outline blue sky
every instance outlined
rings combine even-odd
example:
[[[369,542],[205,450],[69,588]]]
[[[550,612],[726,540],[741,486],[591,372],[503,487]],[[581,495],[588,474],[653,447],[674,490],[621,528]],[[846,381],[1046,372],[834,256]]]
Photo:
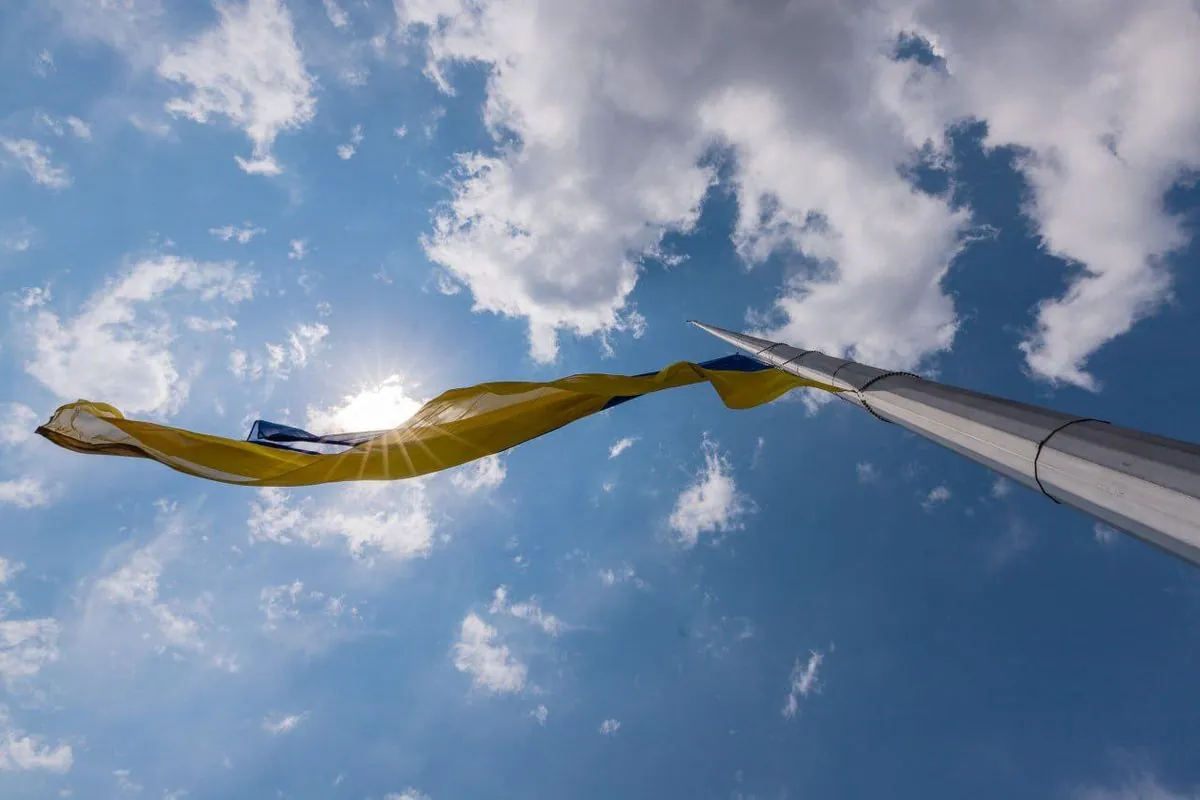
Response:
[[[231,1],[215,6],[152,0],[6,4],[0,19],[0,797],[156,798],[801,797],[1180,799],[1198,796],[1200,582],[1195,569],[843,405],[802,396],[735,413],[697,387],[633,402],[473,466],[407,483],[256,492],[200,482],[147,462],[79,457],[29,435],[59,404],[82,397],[114,403],[130,415],[238,437],[259,417],[325,430],[383,428],[444,389],[494,379],[543,379],[579,371],[639,372],[725,354],[726,347],[684,324],[689,317],[1185,439],[1200,440],[1190,365],[1199,357],[1200,15],[1189,1],[963,5],[945,0],[818,4],[563,0]]]

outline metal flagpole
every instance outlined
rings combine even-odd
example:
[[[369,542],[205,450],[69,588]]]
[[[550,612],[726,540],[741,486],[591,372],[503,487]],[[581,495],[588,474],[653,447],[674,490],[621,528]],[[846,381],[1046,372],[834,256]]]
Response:
[[[1046,495],[1055,502],[1073,507],[1200,566],[1200,446],[1061,412],[928,381],[910,373],[889,371],[692,321],[695,325],[761,361],[793,374],[844,389],[838,396],[884,421],[901,426]]]

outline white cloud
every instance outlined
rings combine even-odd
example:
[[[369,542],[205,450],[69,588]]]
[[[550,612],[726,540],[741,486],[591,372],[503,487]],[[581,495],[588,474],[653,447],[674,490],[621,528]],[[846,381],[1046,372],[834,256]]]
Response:
[[[997,477],[993,482],[990,491],[991,498],[1002,499],[1010,495],[1014,484],[1011,480],[1001,477]]]
[[[58,640],[61,627],[55,618],[43,618],[12,620],[0,620],[0,678],[11,688],[24,682],[37,675],[46,664],[57,661],[59,657]]]
[[[169,52],[159,61],[158,72],[163,78],[189,86],[189,92],[166,103],[169,113],[206,124],[213,116],[224,116],[244,131],[254,145],[251,159],[235,158],[241,168],[251,174],[278,175],[282,170],[270,152],[278,133],[303,126],[315,115],[314,82],[305,69],[302,54],[295,40],[291,16],[281,0],[249,0],[244,4],[217,4],[218,24],[183,47]]]
[[[411,787],[410,787],[399,793],[390,793],[384,796],[383,800],[432,800],[431,796]]]
[[[207,319],[195,316],[189,316],[185,321],[185,325],[191,330],[195,332],[203,332],[230,331],[236,328],[237,322],[229,317]]]
[[[396,138],[404,138],[408,135],[408,130],[406,125],[401,125],[394,128],[393,133]]]
[[[92,138],[92,130],[87,123],[75,116],[69,116],[62,118],[53,117],[40,111],[35,117],[36,122],[46,128],[56,136],[62,137],[69,133],[77,138],[87,141]]]
[[[499,486],[504,480],[506,476],[506,466],[498,455],[491,455],[462,466],[454,470],[451,480],[455,486],[468,493],[473,493],[480,490],[491,490]]]
[[[717,444],[706,438],[702,444],[705,463],[693,483],[687,486],[678,497],[669,520],[669,525],[678,535],[680,543],[687,547],[695,546],[701,533],[727,532],[740,528],[743,515],[754,508],[752,502],[737,489],[731,465],[727,457],[719,451]]]
[[[14,402],[0,405],[0,446],[12,446],[21,444],[29,440],[32,436],[39,419],[38,414],[32,409],[22,404]]]
[[[640,589],[646,588],[646,582],[636,575],[635,569],[630,564],[623,564],[620,570],[614,570],[610,568],[601,569],[598,574],[602,583],[607,587],[611,587],[619,583],[623,583],[630,582]]]
[[[161,646],[196,652],[203,651],[205,646],[200,634],[201,626],[196,616],[180,608],[180,602],[165,602],[160,596],[160,580],[167,564],[180,557],[185,529],[185,519],[177,513],[167,512],[162,519],[163,532],[147,545],[132,552],[116,570],[96,581],[89,599],[90,610],[94,613],[105,607],[119,610],[128,614],[134,623],[147,624],[154,632],[151,638]]]
[[[18,253],[27,251],[33,244],[38,232],[26,219],[19,219],[15,222],[5,226],[0,235],[0,246],[11,252]]]
[[[44,48],[39,53],[34,62],[33,69],[34,73],[40,77],[45,77],[54,71],[55,65],[52,53]]]
[[[621,729],[621,722],[614,718],[604,719],[599,727],[599,734],[611,736],[616,734]]]
[[[1093,527],[1093,534],[1096,541],[1104,547],[1113,547],[1119,540],[1120,536],[1120,532],[1114,528],[1102,523],[1096,523]]]
[[[320,317],[326,317],[332,315],[332,307],[330,303],[326,301],[321,301],[316,304],[315,309]]]
[[[22,290],[21,298],[15,304],[17,308],[23,311],[27,311],[44,306],[52,299],[52,294],[48,285],[44,287],[28,287]]]
[[[901,0],[864,9],[858,4],[734,4],[713,0],[647,3],[570,0],[549,13],[538,0],[400,1],[398,23],[426,37],[429,75],[447,92],[446,68],[456,62],[477,62],[490,72],[483,117],[501,145],[498,153],[465,156],[451,197],[426,243],[427,252],[471,289],[478,309],[527,319],[535,356],[553,358],[556,330],[593,334],[617,328],[638,275],[637,259],[658,249],[665,231],[689,231],[715,174],[702,159],[718,147],[731,154],[731,184],[739,206],[733,241],[748,264],[781,254],[792,270],[763,325],[780,339],[900,369],[950,347],[960,322],[942,278],[968,234],[969,212],[913,189],[907,174],[922,147],[932,161],[948,162],[947,127],[972,118],[988,123],[987,146],[1014,144],[1033,195],[1028,210],[1049,250],[1083,266],[1062,298],[1044,303],[1025,349],[1031,370],[1053,380],[1095,385],[1082,366],[1094,350],[1162,302],[1170,283],[1160,259],[1186,241],[1181,221],[1164,213],[1161,196],[1174,180],[1200,164],[1200,21],[1190,0],[1053,5],[1020,0],[1001,16],[946,0]],[[908,30],[935,42],[944,65],[894,59],[897,35]]]
[[[326,324],[318,323],[300,323],[289,331],[286,344],[268,342],[264,345],[265,357],[251,356],[241,349],[231,350],[228,360],[228,369],[239,379],[257,380],[265,375],[276,380],[287,380],[294,369],[304,368],[312,357],[324,349],[324,340],[331,330]]]
[[[472,676],[473,688],[492,693],[511,693],[521,691],[526,683],[527,667],[512,656],[507,645],[493,643],[499,632],[474,613],[470,613],[463,620],[458,640],[453,647],[455,668]]]
[[[126,413],[149,412],[167,414],[177,411],[188,395],[189,379],[179,374],[171,347],[175,336],[169,317],[156,304],[171,294],[187,294],[191,300],[238,302],[252,297],[256,275],[238,271],[232,263],[207,263],[166,255],[142,260],[90,296],[76,317],[64,321],[55,313],[42,309],[32,316],[29,328],[35,356],[24,364],[27,372],[60,397],[71,400],[86,398],[110,402]]]
[[[348,160],[356,154],[358,145],[364,140],[362,125],[355,125],[352,130],[350,138],[348,142],[337,147],[337,156],[343,160]]]
[[[275,715],[269,716],[263,720],[262,725],[263,730],[273,735],[280,735],[290,733],[296,729],[307,717],[309,713],[305,712],[304,713],[288,715]]]
[[[489,607],[489,614],[503,614],[526,621],[552,636],[557,636],[564,632],[567,628],[566,624],[553,614],[544,611],[536,597],[532,597],[526,601],[511,603],[508,598],[508,588],[503,585],[494,590],[493,599]]]
[[[265,228],[255,227],[251,222],[246,222],[240,227],[229,225],[217,228],[210,228],[208,232],[224,242],[228,242],[233,240],[241,244],[247,244],[256,236],[266,232]]]
[[[531,710],[528,714],[530,718],[535,720],[539,725],[544,727],[548,718],[548,708],[543,704],[539,704],[536,708]]]
[[[860,483],[871,483],[879,479],[879,473],[876,467],[871,462],[857,462],[856,469],[857,478]]]
[[[638,437],[624,437],[615,442],[609,449],[609,459],[615,459],[641,439]]]
[[[928,511],[948,501],[952,496],[951,491],[944,485],[939,485],[930,491],[921,502],[923,508]]]
[[[20,562],[16,562],[0,557],[0,586],[11,580],[24,569],[25,565]]]
[[[141,793],[144,787],[132,779],[132,772],[128,769],[117,769],[112,772],[117,789],[121,794],[130,795]]]
[[[354,557],[369,559],[378,554],[394,560],[404,560],[426,557],[432,549],[436,527],[423,482],[409,481],[404,483],[354,485],[343,488],[326,503],[318,504],[308,497],[293,503],[290,493],[279,489],[262,489],[251,505],[248,527],[253,538],[260,541],[272,541],[285,544],[295,542],[318,546],[343,540]]]
[[[40,479],[27,476],[4,481],[0,481],[0,505],[7,504],[26,509],[47,505],[49,501],[49,495]]]
[[[44,743],[44,737],[27,734],[14,726],[6,708],[0,705],[0,772],[25,771],[37,770],[58,773],[66,773],[71,769],[73,762],[73,754],[70,745],[61,743],[54,747]]]
[[[71,184],[71,178],[67,169],[53,164],[50,159],[53,152],[49,148],[29,139],[11,139],[0,137],[0,146],[37,184],[54,189],[63,189]]]
[[[290,251],[287,257],[292,260],[300,260],[304,258],[307,252],[307,241],[304,239],[295,239],[290,241]]]
[[[1086,786],[1078,789],[1071,795],[1077,800],[1200,800],[1200,791],[1184,790],[1177,792],[1161,784],[1155,775],[1147,773],[1143,773],[1132,778],[1119,787]]]
[[[347,14],[338,4],[335,0],[323,0],[324,7],[328,18],[333,26],[339,29],[345,29],[349,24],[349,18]]]
[[[824,659],[824,654],[819,651],[812,651],[807,661],[796,658],[789,677],[789,689],[782,711],[783,716],[790,719],[797,714],[799,707],[799,700],[807,696],[814,691],[819,691],[818,676],[818,671]]]

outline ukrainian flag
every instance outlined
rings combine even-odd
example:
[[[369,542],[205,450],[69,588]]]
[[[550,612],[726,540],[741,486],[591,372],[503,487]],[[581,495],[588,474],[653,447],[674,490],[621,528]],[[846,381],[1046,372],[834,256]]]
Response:
[[[203,434],[151,422],[126,419],[119,410],[107,404],[80,400],[63,406],[35,432],[61,447],[85,453],[148,458],[190,475],[231,484],[292,487],[355,480],[394,480],[429,474],[501,452],[593,414],[647,394],[703,382],[711,384],[728,408],[745,409],[767,403],[798,387],[813,387],[836,392],[834,387],[793,376],[740,354],[702,363],[678,362],[657,372],[631,376],[604,374],[578,374],[547,382],[497,382],[450,390],[422,406],[411,419],[391,430],[317,435],[297,428],[263,421],[255,422],[246,441]],[[338,452],[311,452],[313,444],[342,450]]]

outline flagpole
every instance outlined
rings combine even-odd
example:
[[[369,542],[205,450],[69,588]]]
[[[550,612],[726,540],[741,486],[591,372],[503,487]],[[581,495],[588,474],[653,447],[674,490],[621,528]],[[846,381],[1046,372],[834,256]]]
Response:
[[[795,375],[841,388],[840,397],[885,422],[894,423],[977,462],[1060,503],[1070,506],[1200,566],[1200,446],[1074,415],[937,383],[910,373],[889,371],[692,321],[694,325],[765,363]]]

